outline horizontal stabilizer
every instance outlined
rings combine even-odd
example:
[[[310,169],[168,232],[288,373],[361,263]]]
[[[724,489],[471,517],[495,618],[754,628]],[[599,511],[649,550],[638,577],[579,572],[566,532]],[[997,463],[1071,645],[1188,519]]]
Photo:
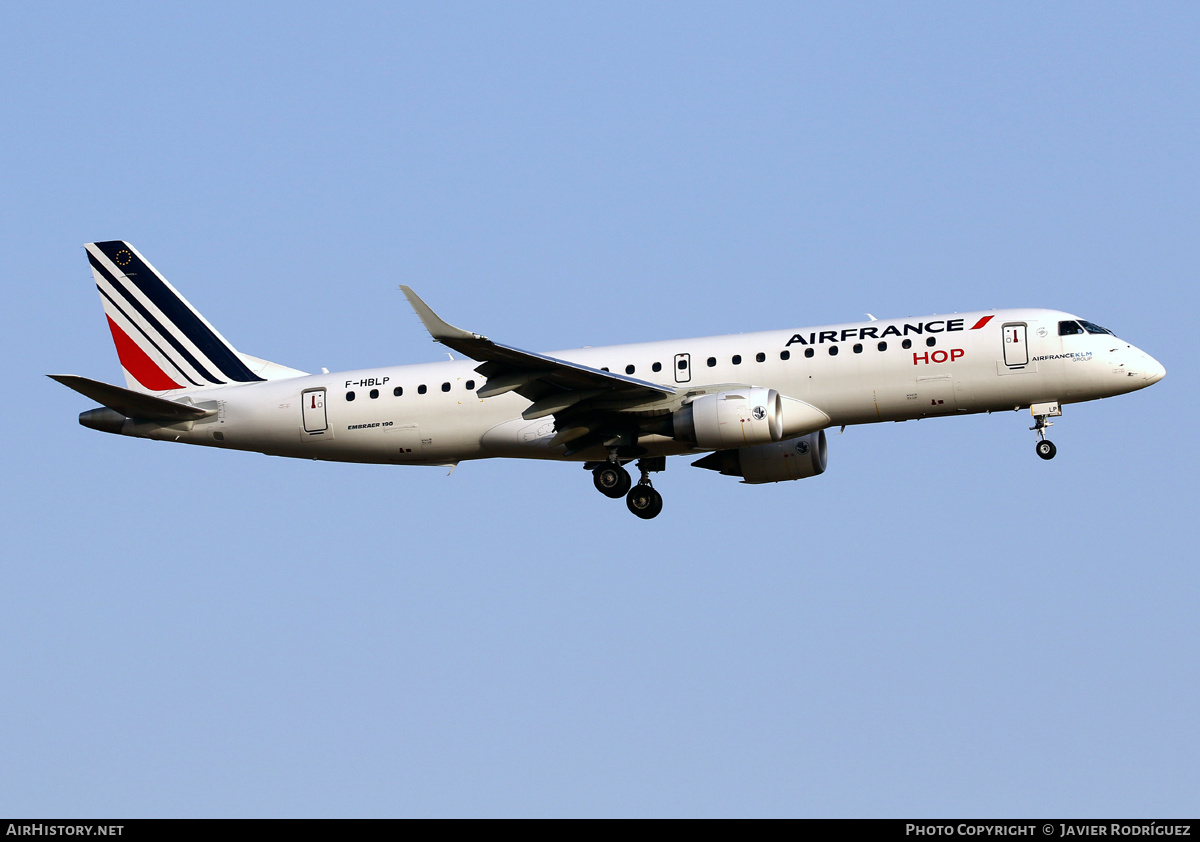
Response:
[[[166,424],[173,424],[196,420],[215,414],[215,410],[207,409],[149,395],[74,375],[47,375],[52,379],[97,402],[130,418]]]

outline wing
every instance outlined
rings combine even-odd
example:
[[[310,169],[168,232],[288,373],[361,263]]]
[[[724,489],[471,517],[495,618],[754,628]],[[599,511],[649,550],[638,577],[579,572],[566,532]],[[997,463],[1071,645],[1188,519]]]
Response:
[[[477,393],[482,399],[513,391],[533,402],[522,414],[526,421],[554,414],[557,433],[554,444],[571,443],[567,455],[590,446],[612,442],[634,447],[639,430],[636,415],[661,414],[682,403],[682,396],[673,388],[496,343],[484,336],[452,326],[443,320],[408,286],[400,285],[402,290],[433,339],[480,363],[475,370],[487,379]]]

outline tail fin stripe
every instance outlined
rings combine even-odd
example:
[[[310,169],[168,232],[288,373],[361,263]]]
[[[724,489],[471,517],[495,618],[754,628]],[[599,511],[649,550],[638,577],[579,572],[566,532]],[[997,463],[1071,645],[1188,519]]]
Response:
[[[214,365],[230,380],[247,382],[262,380],[248,369],[232,350],[198,315],[156,272],[134,252],[123,268],[124,274],[151,303]],[[124,242],[96,243],[97,247],[109,257],[106,252],[114,247],[125,248]]]
[[[120,294],[145,322],[150,327],[169,343],[175,350],[200,376],[214,384],[221,385],[225,382],[210,374],[170,331],[165,329],[161,322],[122,284],[118,282],[109,269],[98,260],[89,252],[88,257],[93,267],[115,291]],[[137,324],[136,320],[110,296],[106,296],[130,323]],[[141,332],[149,338],[147,332],[138,325]]]
[[[122,365],[142,386],[153,391],[167,391],[181,388],[180,384],[175,382],[109,317],[108,324]]]
[[[171,357],[163,351],[161,347],[149,333],[120,306],[104,288],[97,283],[97,287],[105,302],[145,339],[146,343],[168,364],[177,371],[181,378],[196,386],[206,385],[199,382],[190,374],[182,368],[174,363]],[[118,355],[124,366],[125,356],[118,341]],[[122,333],[126,340],[136,346],[126,330],[122,329]],[[150,388],[133,370],[125,366],[140,382]],[[145,352],[138,348],[139,353],[143,356],[149,357]],[[161,364],[151,360],[158,368],[163,369]],[[109,316],[110,326],[116,324]],[[114,333],[114,341],[117,341]]]

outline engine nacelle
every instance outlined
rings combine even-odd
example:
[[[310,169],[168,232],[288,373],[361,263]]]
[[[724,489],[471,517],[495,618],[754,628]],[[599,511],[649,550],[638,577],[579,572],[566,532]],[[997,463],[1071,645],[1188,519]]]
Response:
[[[748,387],[702,396],[675,412],[673,418],[676,439],[695,443],[702,448],[723,449],[778,441],[783,435],[782,400],[776,390],[762,387]]]
[[[795,480],[811,477],[823,473],[827,465],[827,444],[824,431],[820,430],[804,436],[771,443],[714,452],[691,464],[697,467],[715,470],[724,475],[742,477],[746,483],[755,484]]]

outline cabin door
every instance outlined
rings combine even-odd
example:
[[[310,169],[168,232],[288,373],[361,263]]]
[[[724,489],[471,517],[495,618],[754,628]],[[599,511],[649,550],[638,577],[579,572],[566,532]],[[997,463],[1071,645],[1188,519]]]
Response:
[[[322,388],[303,391],[301,396],[302,406],[303,428],[306,434],[314,435],[324,433],[328,428],[326,409],[326,390]]]
[[[1023,323],[1018,324],[1007,324],[1003,326],[1004,349],[1004,361],[1007,366],[1025,366],[1029,361],[1027,342],[1027,326]]]

